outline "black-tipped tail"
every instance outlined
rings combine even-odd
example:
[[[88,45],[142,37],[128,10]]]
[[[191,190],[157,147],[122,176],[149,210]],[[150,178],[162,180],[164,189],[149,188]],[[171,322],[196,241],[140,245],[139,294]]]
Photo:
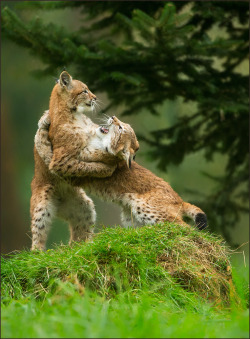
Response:
[[[207,218],[205,213],[199,213],[198,214],[197,213],[195,217],[195,221],[196,227],[200,230],[202,230],[206,228],[207,226]]]

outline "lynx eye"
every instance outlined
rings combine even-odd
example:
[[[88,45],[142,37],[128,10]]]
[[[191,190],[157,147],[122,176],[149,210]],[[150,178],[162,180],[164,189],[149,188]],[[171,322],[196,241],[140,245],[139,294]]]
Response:
[[[119,125],[119,129],[122,129],[122,127],[123,126]]]
[[[86,89],[82,91],[82,93],[86,93],[87,95],[88,91],[88,89],[87,91]]]

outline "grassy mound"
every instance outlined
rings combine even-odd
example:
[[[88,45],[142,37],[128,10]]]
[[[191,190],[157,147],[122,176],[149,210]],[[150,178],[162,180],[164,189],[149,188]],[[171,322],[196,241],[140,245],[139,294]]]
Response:
[[[228,306],[232,302],[238,301],[232,282],[228,250],[220,238],[205,232],[199,232],[192,228],[188,228],[169,223],[163,225],[149,226],[135,229],[107,228],[95,236],[93,242],[85,243],[76,243],[72,246],[59,246],[54,250],[49,250],[45,252],[35,252],[25,251],[12,254],[2,259],[2,297],[7,303],[11,299],[18,299],[32,295],[39,299],[59,292],[61,282],[71,284],[79,293],[84,293],[86,287],[90,290],[94,290],[107,298],[114,297],[120,292],[130,291],[134,296],[146,291],[158,298],[166,297],[181,308],[194,307],[197,300],[203,299],[218,305]]]

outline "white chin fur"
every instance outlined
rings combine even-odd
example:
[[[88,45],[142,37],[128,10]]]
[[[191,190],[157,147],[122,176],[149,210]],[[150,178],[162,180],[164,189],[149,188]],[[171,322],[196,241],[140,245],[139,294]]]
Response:
[[[99,126],[96,130],[96,135],[101,138],[106,134],[104,134],[102,133],[100,129],[100,128]]]
[[[92,106],[80,105],[77,107],[77,113],[79,113],[92,112],[93,108]]]

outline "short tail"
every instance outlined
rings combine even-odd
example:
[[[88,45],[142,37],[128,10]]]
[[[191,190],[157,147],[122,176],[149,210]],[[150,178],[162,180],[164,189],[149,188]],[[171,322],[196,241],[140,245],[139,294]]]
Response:
[[[205,213],[199,208],[194,205],[187,203],[184,202],[182,212],[183,210],[183,214],[189,216],[187,217],[191,217],[195,222],[196,226],[199,230],[202,230],[206,228],[207,226],[207,218]]]

